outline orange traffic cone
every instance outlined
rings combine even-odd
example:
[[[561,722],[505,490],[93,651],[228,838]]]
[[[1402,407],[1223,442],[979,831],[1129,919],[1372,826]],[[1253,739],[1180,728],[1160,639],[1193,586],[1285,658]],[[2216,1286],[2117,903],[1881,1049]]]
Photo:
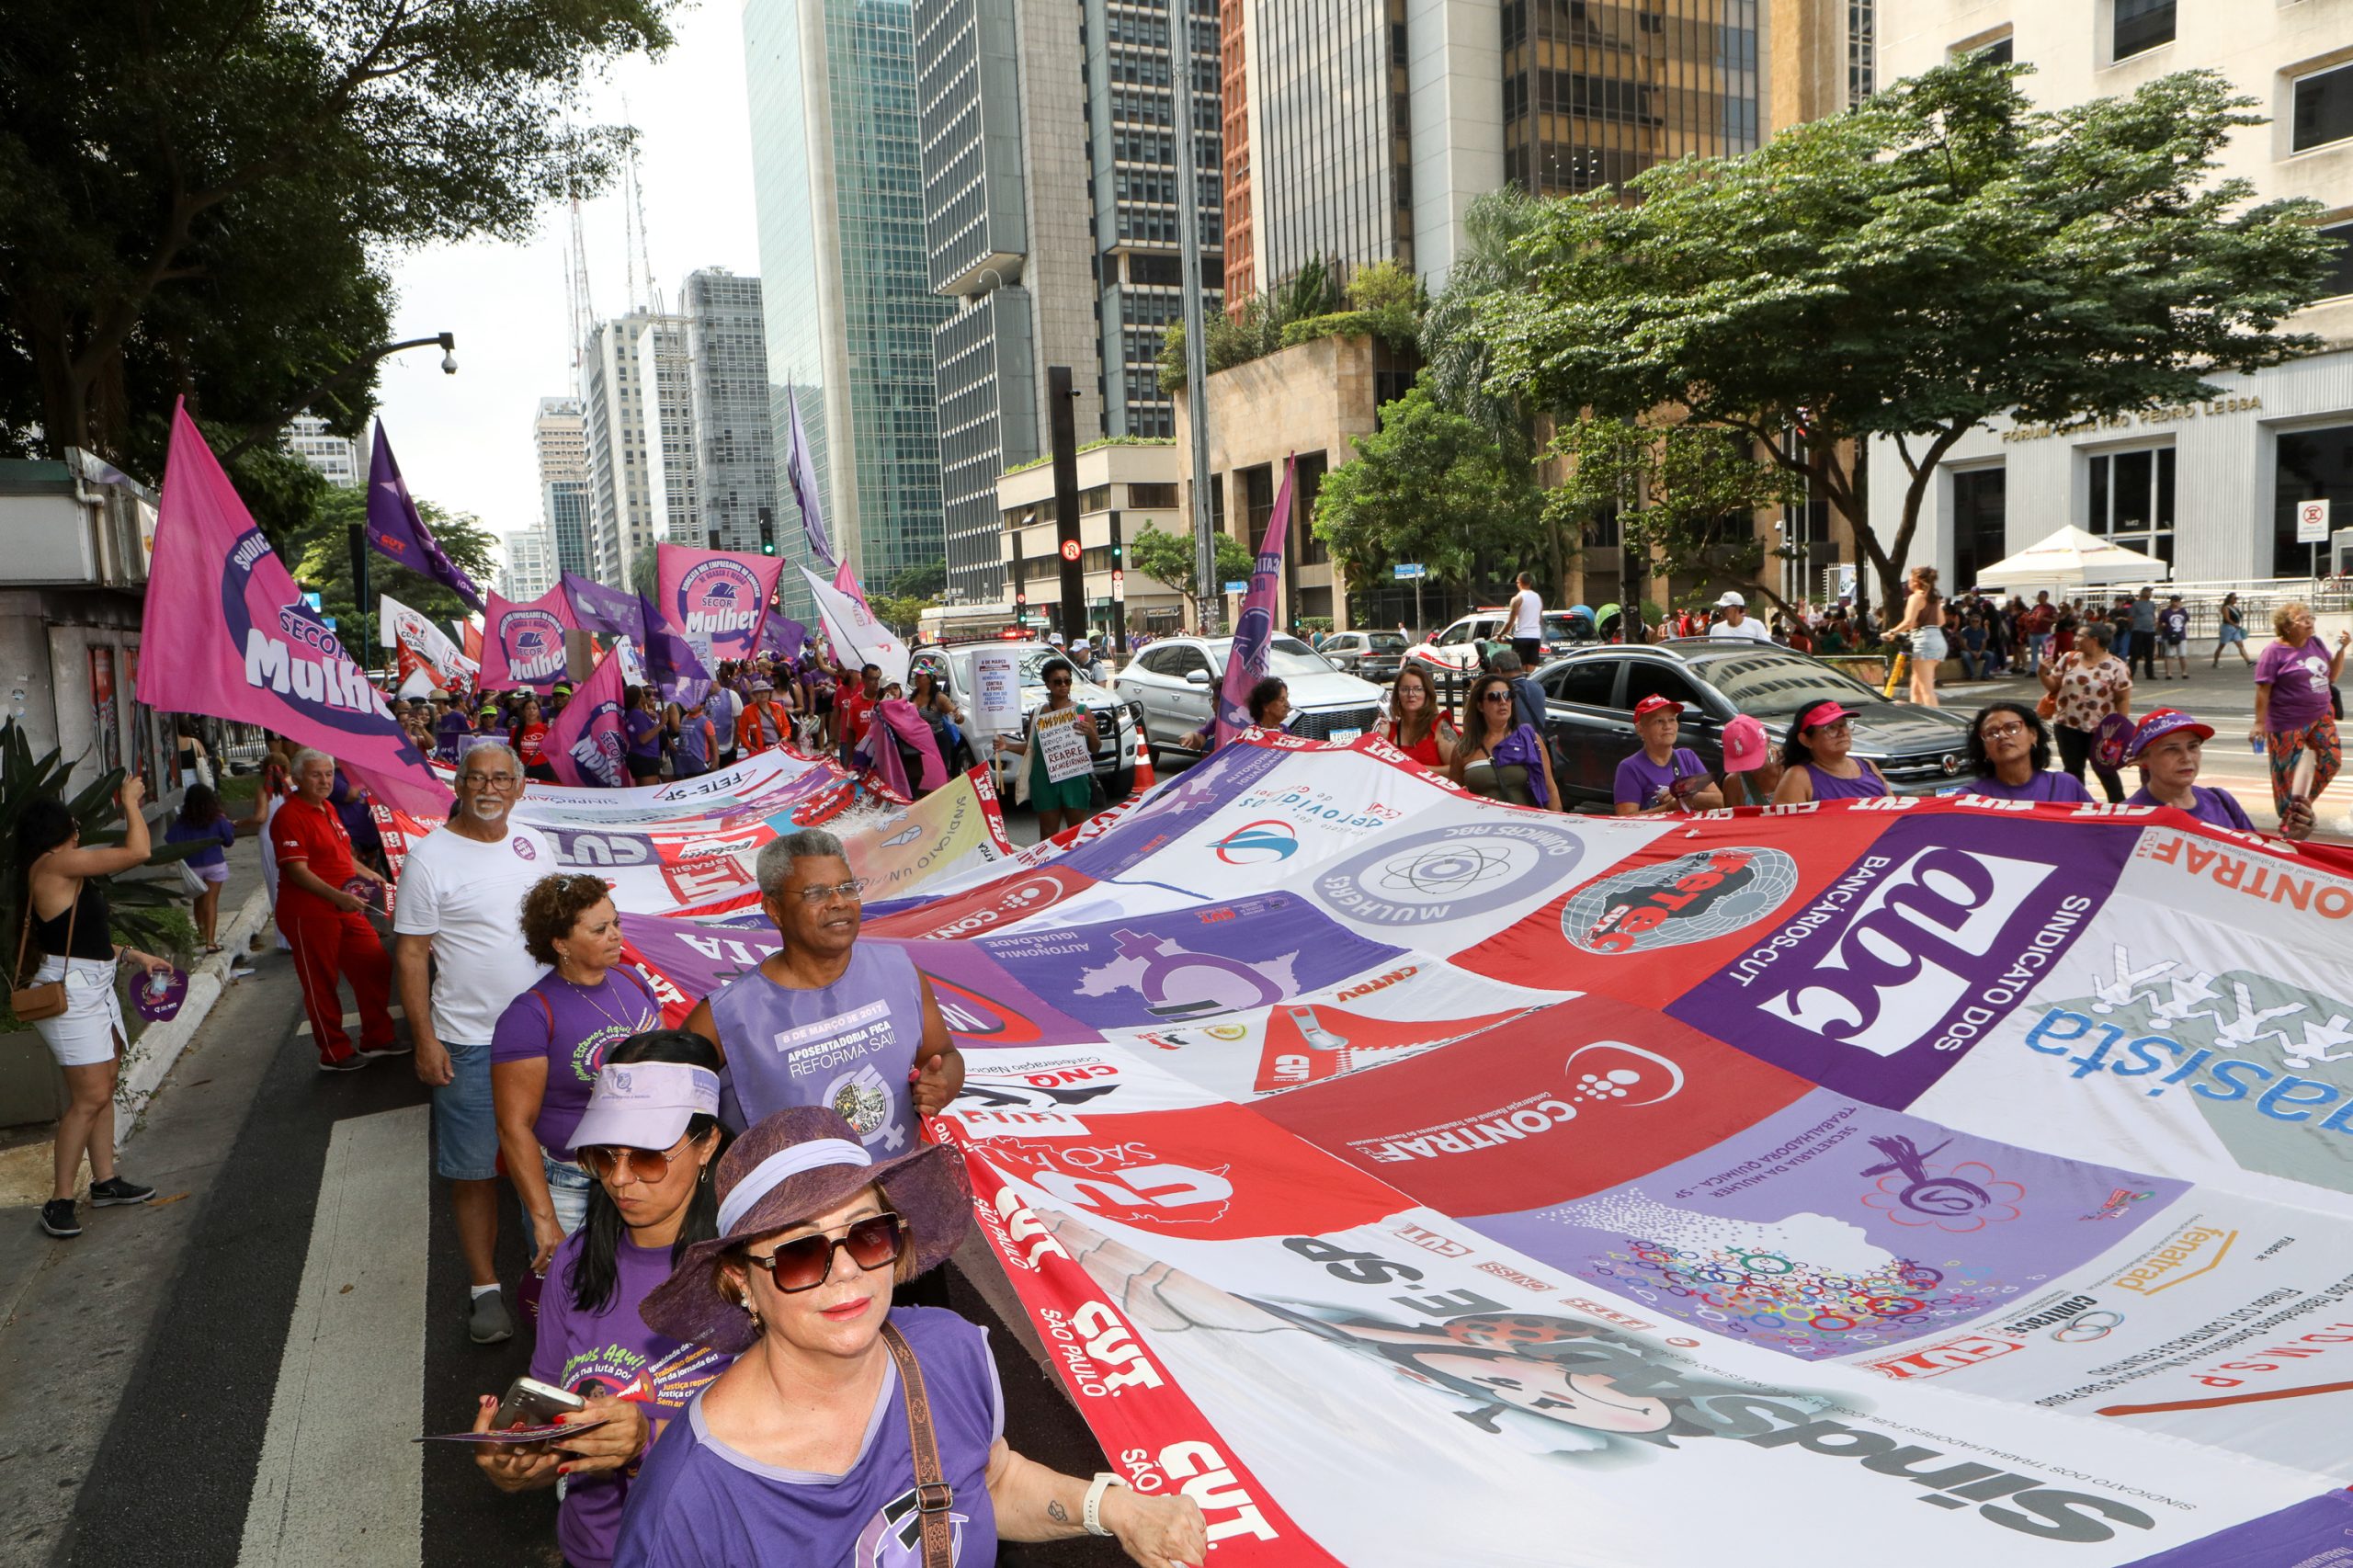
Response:
[[[1150,744],[1140,741],[1138,756],[1132,778],[1131,795],[1140,796],[1156,786],[1156,776],[1154,769]]]

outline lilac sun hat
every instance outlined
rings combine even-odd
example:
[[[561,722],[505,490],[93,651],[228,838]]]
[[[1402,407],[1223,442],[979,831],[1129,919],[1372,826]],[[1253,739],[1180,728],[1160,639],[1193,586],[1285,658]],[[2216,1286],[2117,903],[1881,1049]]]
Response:
[[[597,1072],[588,1106],[576,1127],[571,1142],[576,1148],[613,1145],[656,1151],[668,1149],[680,1139],[694,1114],[718,1115],[721,1093],[719,1074],[690,1063],[659,1062],[603,1064]]]
[[[939,1266],[953,1253],[971,1220],[971,1199],[960,1155],[949,1145],[929,1144],[876,1163],[847,1119],[829,1108],[800,1106],[779,1110],[736,1138],[718,1165],[719,1237],[690,1246],[667,1278],[642,1302],[641,1316],[649,1326],[674,1338],[740,1355],[758,1338],[745,1306],[722,1291],[716,1264],[731,1247],[815,1218],[845,1204],[869,1186],[877,1186],[905,1225],[916,1275]]]

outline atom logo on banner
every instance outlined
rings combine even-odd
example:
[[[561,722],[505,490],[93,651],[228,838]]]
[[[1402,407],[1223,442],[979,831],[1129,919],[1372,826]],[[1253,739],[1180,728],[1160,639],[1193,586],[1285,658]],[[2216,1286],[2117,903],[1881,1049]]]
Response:
[[[1380,926],[1411,926],[1491,914],[1556,886],[1582,859],[1586,845],[1574,830],[1538,823],[1475,823],[1390,835],[1316,876],[1314,892],[1329,909],[1356,921]]]
[[[1289,824],[1277,818],[1254,822],[1235,829],[1209,846],[1222,863],[1231,866],[1250,866],[1288,860],[1300,848],[1296,833]]]
[[[1562,924],[1564,937],[1584,952],[1607,955],[1634,954],[1724,937],[1770,915],[1797,889],[1796,862],[1784,852],[1743,846],[1699,852],[1605,878],[1574,894],[1563,908]]]

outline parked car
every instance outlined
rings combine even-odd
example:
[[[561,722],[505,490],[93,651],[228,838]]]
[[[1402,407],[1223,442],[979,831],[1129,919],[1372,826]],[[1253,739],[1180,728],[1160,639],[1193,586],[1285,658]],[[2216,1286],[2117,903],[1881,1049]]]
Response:
[[[1394,678],[1407,648],[1407,641],[1402,632],[1374,631],[1336,632],[1327,635],[1317,651],[1337,669],[1383,685]]]
[[[1003,650],[1015,655],[1023,722],[1013,737],[1017,743],[1026,733],[1028,717],[1047,700],[1041,670],[1050,660],[1064,656],[1062,650],[1038,642],[993,640],[925,646],[914,652],[910,670],[928,667],[966,716],[963,727],[972,754],[978,759],[989,761],[1001,793],[1006,794],[1007,762],[995,756],[993,746],[976,739],[972,722],[976,710],[973,655],[979,650]],[[1110,690],[1081,678],[1073,685],[1072,700],[1096,714],[1097,737],[1092,750],[1093,770],[1111,800],[1122,799],[1132,788],[1135,761],[1142,748],[1136,710]]]
[[[1692,749],[1720,779],[1723,771],[1722,739],[1723,724],[1742,713],[1757,718],[1778,740],[1800,710],[1830,698],[1855,711],[1853,756],[1877,764],[1897,793],[1918,794],[1950,787],[1966,770],[1970,720],[1963,713],[1892,700],[1823,661],[1777,646],[1689,638],[1652,645],[1592,647],[1541,666],[1535,677],[1543,690],[1562,791],[1572,802],[1608,804],[1619,762],[1640,749],[1631,710],[1654,694],[1680,702],[1685,710],[1677,744]]]
[[[1155,641],[1113,679],[1117,695],[1140,706],[1145,742],[1156,765],[1163,749],[1184,754],[1183,738],[1207,725],[1213,712],[1214,687],[1222,678],[1232,638],[1180,637]],[[1374,727],[1381,711],[1382,690],[1368,680],[1339,671],[1300,639],[1279,634],[1271,640],[1268,673],[1287,682],[1291,708],[1290,733],[1309,738],[1348,741]]]
[[[1483,667],[1479,646],[1485,642],[1510,642],[1505,631],[1507,607],[1485,607],[1456,620],[1429,641],[1409,647],[1404,656],[1431,667],[1434,673],[1449,670],[1475,671]],[[1540,658],[1550,659],[1584,644],[1573,633],[1571,619],[1565,611],[1547,611],[1542,613]]]

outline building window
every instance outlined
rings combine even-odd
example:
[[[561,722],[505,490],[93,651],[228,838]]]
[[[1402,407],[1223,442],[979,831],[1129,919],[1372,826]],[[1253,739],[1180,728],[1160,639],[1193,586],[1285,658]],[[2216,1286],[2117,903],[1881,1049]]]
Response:
[[[2112,59],[2119,62],[2174,41],[2176,35],[2176,0],[2114,0]]]
[[[2353,517],[2353,425],[2280,433],[2277,439],[2274,575],[2301,576],[2313,573],[2316,547],[2325,569],[2328,548],[2296,543],[2296,506],[2299,502],[2325,499],[2333,502],[2333,519]]]
[[[2174,560],[2174,521],[2176,489],[2176,450],[2168,447],[2094,455],[2090,460],[2088,531],[2169,563]]]
[[[2291,119],[2291,151],[2299,152],[2353,137],[2353,63],[2305,76],[2293,82]]]
[[[1174,483],[1132,483],[1127,486],[1127,504],[1131,508],[1174,510],[1177,505],[1177,485]]]
[[[1975,51],[1976,58],[1987,63],[2006,65],[2014,62],[2014,40],[2013,36],[2006,35]]]
[[[2329,298],[2353,294],[2353,221],[2323,227],[2320,233],[2334,243],[2335,248],[2325,275],[2320,298]]]
[[[1956,591],[1975,585],[1984,570],[2006,555],[2006,469],[1995,467],[1957,472],[1953,476],[1953,530],[1955,551],[1952,583]]]

